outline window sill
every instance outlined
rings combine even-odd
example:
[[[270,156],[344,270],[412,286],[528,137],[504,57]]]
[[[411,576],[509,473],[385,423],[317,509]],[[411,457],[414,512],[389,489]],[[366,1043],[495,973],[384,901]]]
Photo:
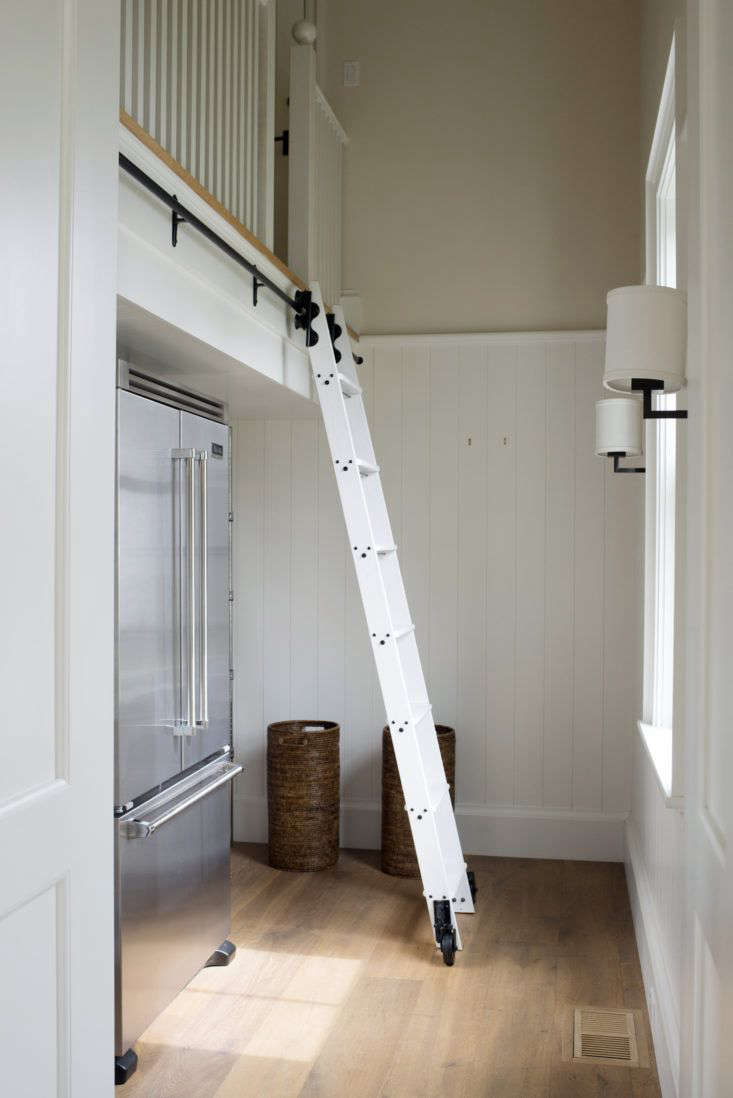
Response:
[[[684,797],[680,794],[673,792],[673,736],[672,729],[649,725],[638,719],[637,726],[643,744],[650,761],[666,807],[674,809],[681,809],[684,804]]]

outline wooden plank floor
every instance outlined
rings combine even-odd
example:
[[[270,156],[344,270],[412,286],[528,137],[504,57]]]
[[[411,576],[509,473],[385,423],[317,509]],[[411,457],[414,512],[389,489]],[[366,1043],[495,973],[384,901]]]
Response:
[[[465,947],[452,968],[445,967],[432,942],[418,882],[387,877],[379,871],[377,852],[343,851],[336,869],[316,874],[288,874],[268,868],[265,847],[238,845],[233,849],[233,938],[239,950],[230,968],[203,970],[150,1027],[136,1046],[141,1062],[137,1073],[120,1093],[130,1098],[438,1098],[660,1098],[623,868],[617,864],[471,857],[479,889],[476,915],[460,917]],[[649,1067],[583,1065],[567,1059],[572,1009],[576,1005],[635,1008]]]

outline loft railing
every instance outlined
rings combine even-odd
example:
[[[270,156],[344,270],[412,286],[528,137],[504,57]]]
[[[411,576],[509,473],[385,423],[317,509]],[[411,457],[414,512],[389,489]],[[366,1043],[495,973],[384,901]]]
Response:
[[[274,162],[274,60],[275,6],[273,0],[219,0],[214,4],[199,0],[122,0],[120,107],[242,224],[271,249],[273,240]]]
[[[316,59],[312,44],[295,44],[291,50],[290,83],[288,242],[288,264],[308,282],[318,279],[325,300],[334,303],[339,301],[342,291],[342,174],[343,154],[348,138],[316,81]]]

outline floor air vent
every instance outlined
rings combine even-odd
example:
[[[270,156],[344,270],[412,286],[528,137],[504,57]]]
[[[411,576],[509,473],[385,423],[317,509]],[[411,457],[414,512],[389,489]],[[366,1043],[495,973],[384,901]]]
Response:
[[[633,1011],[595,1008],[575,1008],[574,1015],[573,1058],[581,1061],[630,1066],[639,1065],[639,1058]]]
[[[213,398],[197,393],[172,382],[163,380],[120,361],[118,365],[118,384],[129,391],[192,413],[223,423],[227,422],[227,405]]]

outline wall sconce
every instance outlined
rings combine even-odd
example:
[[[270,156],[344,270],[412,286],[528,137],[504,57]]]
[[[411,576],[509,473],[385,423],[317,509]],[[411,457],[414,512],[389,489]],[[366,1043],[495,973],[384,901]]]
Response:
[[[641,407],[639,401],[633,398],[611,398],[596,402],[596,455],[613,458],[613,472],[624,473],[645,473],[645,468],[620,466],[619,462],[622,457],[637,456],[642,453],[642,424]]]
[[[618,392],[641,392],[643,396],[643,419],[686,419],[688,414],[686,410],[652,409],[652,394],[656,391],[669,393],[677,391],[685,385],[686,327],[686,298],[683,292],[674,288],[644,285],[624,287],[612,290],[607,294],[607,326],[605,368],[603,383],[606,388]]]

